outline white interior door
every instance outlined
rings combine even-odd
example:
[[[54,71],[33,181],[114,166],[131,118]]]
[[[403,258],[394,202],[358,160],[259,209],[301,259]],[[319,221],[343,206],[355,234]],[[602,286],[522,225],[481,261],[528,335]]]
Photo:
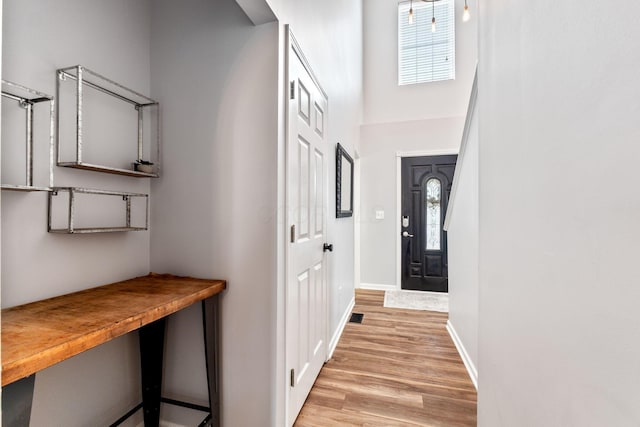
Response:
[[[327,298],[327,272],[323,246],[326,241],[327,187],[327,144],[325,138],[327,101],[326,97],[309,70],[298,47],[290,38],[288,53],[289,98],[288,104],[287,173],[287,223],[289,227],[287,262],[286,331],[287,353],[287,367],[290,377],[287,417],[288,426],[293,424],[326,358]]]

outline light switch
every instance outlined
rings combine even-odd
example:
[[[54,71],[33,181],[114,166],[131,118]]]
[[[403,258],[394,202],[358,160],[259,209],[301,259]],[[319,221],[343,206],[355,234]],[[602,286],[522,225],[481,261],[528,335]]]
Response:
[[[376,210],[375,212],[375,216],[376,220],[380,220],[384,219],[385,212],[383,211],[385,210]]]

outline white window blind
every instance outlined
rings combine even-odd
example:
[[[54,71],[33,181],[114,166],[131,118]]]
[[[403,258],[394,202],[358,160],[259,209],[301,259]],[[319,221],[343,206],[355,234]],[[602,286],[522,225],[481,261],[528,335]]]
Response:
[[[403,85],[455,79],[455,21],[454,0],[440,0],[435,2],[432,10],[432,2],[413,0],[413,23],[410,24],[408,18],[410,6],[410,2],[400,3],[398,7],[398,43],[399,47],[398,66],[398,85]],[[436,22],[436,33],[432,32],[431,23],[435,12]]]

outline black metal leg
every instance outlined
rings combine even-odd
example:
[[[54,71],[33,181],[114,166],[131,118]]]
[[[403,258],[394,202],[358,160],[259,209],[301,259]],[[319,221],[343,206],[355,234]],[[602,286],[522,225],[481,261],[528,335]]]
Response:
[[[139,329],[142,392],[144,419],[144,423],[145,427],[159,427],[162,382],[165,327],[165,317]]]
[[[29,427],[35,379],[35,374],[32,375],[2,387],[2,425],[6,426],[25,427]]]
[[[211,409],[211,414],[210,427],[220,427],[220,405],[219,382],[219,347],[218,343],[219,337],[219,319],[218,296],[216,295],[207,299],[202,301],[205,345],[205,355],[207,374],[207,379],[209,394],[209,406]]]

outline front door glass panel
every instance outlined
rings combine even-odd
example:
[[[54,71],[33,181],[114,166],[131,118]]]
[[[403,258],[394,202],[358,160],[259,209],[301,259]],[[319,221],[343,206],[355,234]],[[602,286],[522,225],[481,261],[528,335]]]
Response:
[[[430,178],[426,184],[426,199],[425,203],[426,221],[426,250],[441,250],[441,244],[441,182],[436,178]]]

